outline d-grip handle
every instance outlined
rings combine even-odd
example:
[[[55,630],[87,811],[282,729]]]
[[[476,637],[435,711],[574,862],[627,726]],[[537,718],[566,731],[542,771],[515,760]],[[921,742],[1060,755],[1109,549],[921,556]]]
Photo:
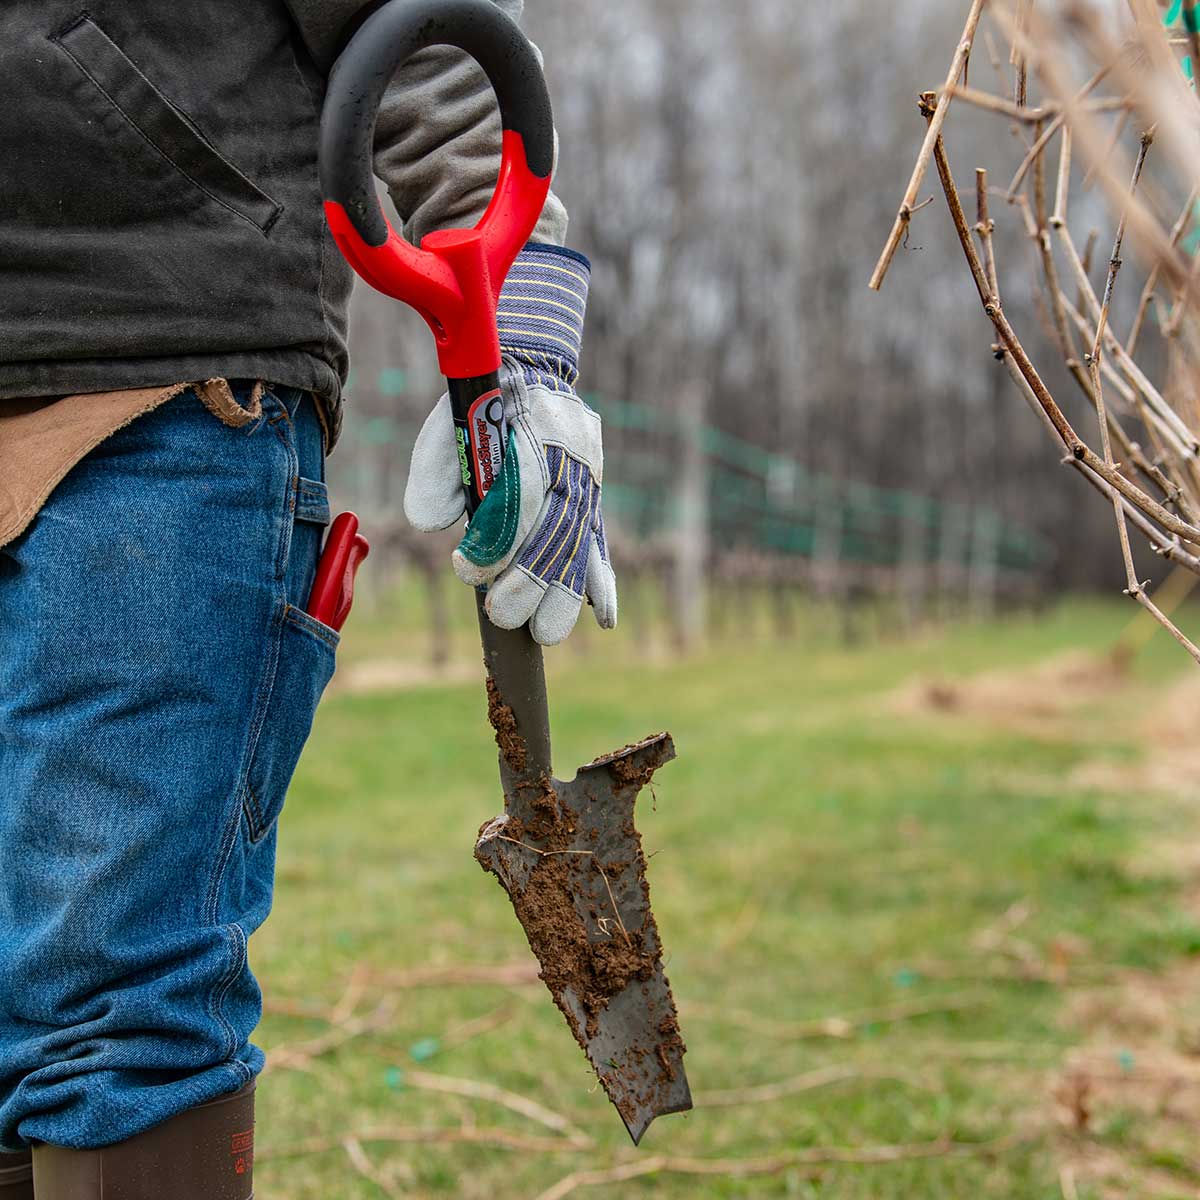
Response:
[[[499,368],[500,354],[495,315],[500,288],[515,257],[535,229],[550,188],[554,149],[553,117],[545,80],[535,51],[518,26],[489,0],[391,0],[368,18],[343,50],[331,72],[322,117],[319,150],[320,177],[327,222],[344,256],[369,285],[418,309],[435,335],[443,375],[460,379],[481,376]],[[497,187],[487,211],[474,228],[431,232],[417,249],[394,232],[377,198],[373,168],[374,133],[379,105],[398,68],[421,49],[442,44],[457,47],[477,60],[496,92],[503,126],[502,160]],[[437,112],[422,117],[437,122]]]

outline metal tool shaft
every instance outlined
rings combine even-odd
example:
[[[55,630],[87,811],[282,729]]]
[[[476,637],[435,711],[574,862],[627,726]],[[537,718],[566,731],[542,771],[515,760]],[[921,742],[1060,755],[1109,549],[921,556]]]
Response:
[[[516,630],[504,630],[494,625],[485,613],[483,593],[477,593],[478,616],[486,670],[495,687],[494,696],[511,709],[517,733],[524,744],[524,767],[518,771],[505,753],[500,754],[501,783],[512,814],[527,820],[531,815],[527,799],[522,799],[524,786],[552,777],[552,759],[548,703],[542,649],[525,626]]]

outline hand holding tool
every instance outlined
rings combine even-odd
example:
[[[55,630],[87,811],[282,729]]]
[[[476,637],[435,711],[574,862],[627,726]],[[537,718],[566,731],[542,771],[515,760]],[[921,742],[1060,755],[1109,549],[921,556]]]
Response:
[[[451,558],[456,575],[467,584],[487,587],[486,610],[493,623],[509,630],[528,623],[534,639],[544,646],[560,643],[572,632],[586,598],[600,627],[610,630],[617,622],[617,583],[607,552],[601,501],[604,458],[600,417],[575,392],[591,265],[580,255],[555,246],[531,245],[522,250],[501,290],[498,315],[505,365],[501,372],[502,394],[490,400],[488,421],[508,431],[503,465]],[[414,528],[431,531],[449,528],[462,518],[466,504],[458,468],[448,393],[429,415],[415,443],[405,497],[405,512]],[[486,446],[501,443],[485,428]]]
[[[347,45],[330,76],[321,132],[321,180],[328,223],[345,257],[371,286],[416,308],[431,327],[448,384],[466,511],[471,518],[504,468],[507,433],[495,403],[501,393],[496,304],[505,275],[535,226],[549,191],[554,149],[551,107],[537,56],[517,25],[487,0],[392,0],[370,16]],[[675,1004],[662,968],[662,948],[649,902],[640,837],[633,825],[634,799],[658,766],[675,756],[670,736],[664,733],[597,759],[566,782],[552,778],[548,707],[541,649],[526,626],[503,630],[490,620],[478,595],[479,619],[487,673],[488,712],[498,740],[506,812],[483,826],[474,854],[503,884],[540,964],[542,977],[636,1143],[655,1116],[691,1107]],[[372,175],[373,128],[379,103],[398,67],[418,50],[442,43],[460,48],[478,60],[496,91],[504,130],[500,174],[493,201],[475,228],[432,232],[415,249],[394,232],[379,206]]]

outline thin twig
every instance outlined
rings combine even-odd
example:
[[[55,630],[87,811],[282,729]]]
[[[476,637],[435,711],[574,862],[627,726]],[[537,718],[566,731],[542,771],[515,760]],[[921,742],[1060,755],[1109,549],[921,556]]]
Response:
[[[512,1004],[505,1004],[494,1010],[477,1018],[459,1022],[449,1027],[439,1040],[444,1047],[451,1048],[460,1046],[484,1034],[492,1032],[511,1021],[516,1013]]]
[[[933,150],[950,108],[950,91],[957,83],[967,63],[977,28],[986,0],[972,0],[965,26],[951,63],[943,89],[946,94],[931,122],[893,225],[869,282],[871,290],[879,290],[908,224],[913,206],[933,154]]]
[[[986,313],[992,320],[1003,344],[1028,380],[1033,391],[1066,448],[1079,458],[1086,448],[1061,411],[1033,366],[998,304],[992,302],[987,276],[974,249],[960,199],[946,155],[944,146],[939,139],[935,145],[934,157],[955,228]],[[927,116],[932,106],[931,93],[922,98]]]
[[[1166,504],[1172,507],[1187,521],[1196,525],[1196,509],[1179,480],[1167,476],[1159,465],[1147,459],[1140,447],[1121,426],[1110,410],[1107,414],[1108,429],[1118,440],[1122,456],[1162,493]],[[1190,454],[1170,430],[1166,429],[1158,417],[1147,409],[1142,394],[1134,388],[1114,369],[1105,355],[1101,362],[1101,370],[1104,377],[1122,399],[1127,411],[1136,411],[1162,456],[1164,439],[1171,443],[1170,453],[1185,460]],[[1060,296],[1060,305],[1085,338],[1092,338],[1094,330],[1076,308]],[[1076,379],[1082,374],[1081,388],[1094,408],[1096,400],[1090,377],[1081,364],[1071,359],[1066,365]]]
[[[387,1143],[425,1145],[476,1145],[536,1154],[579,1153],[577,1148],[569,1139],[558,1137],[538,1137],[514,1133],[507,1129],[471,1126],[441,1128],[425,1126],[387,1126],[358,1129],[353,1136],[361,1143]],[[345,1135],[314,1137],[271,1149],[263,1148],[256,1151],[256,1158],[261,1161],[316,1155],[343,1148]]]
[[[1113,251],[1110,258],[1103,299],[1097,324],[1096,335],[1091,354],[1092,361],[1097,369],[1103,350],[1103,340],[1107,327],[1109,311],[1117,274],[1122,264],[1120,255],[1125,234],[1128,212],[1127,208],[1122,211],[1115,237]],[[1140,138],[1139,151],[1134,167],[1130,188],[1131,199],[1139,183],[1147,155],[1154,138],[1154,128],[1150,127]]]
[[[1027,59],[1014,38],[1010,51],[1010,63],[1016,67],[1014,90],[1014,99],[1017,106],[1023,108],[1027,103]],[[1032,5],[1032,0],[1019,0],[1016,21],[1017,29],[1023,31],[1027,22],[1029,9]]]
[[[524,958],[498,964],[456,964],[384,970],[367,966],[363,967],[371,984],[393,991],[431,987],[463,986],[468,987],[490,986],[516,988],[540,983],[536,960]],[[330,1009],[276,997],[268,997],[264,1002],[264,1008],[269,1013],[291,1017],[330,1022]]]
[[[1081,259],[1084,273],[1090,277],[1095,249],[1098,243],[1099,231],[1093,227],[1089,232],[1085,242],[1084,250]],[[1084,302],[1081,298],[1078,305],[1082,308]]]
[[[988,208],[987,171],[982,168],[977,168],[976,174],[977,223],[975,227],[985,254],[987,278],[990,292],[996,303],[1000,304],[1000,296],[996,270],[993,237],[994,223],[990,218]]]
[[[1105,349],[1110,353],[1135,388],[1141,390],[1150,406],[1179,441],[1182,453],[1193,455],[1200,446],[1195,433],[1189,429],[1111,331],[1107,327],[1104,331]],[[1099,322],[1101,306],[1077,252],[1068,229],[1064,225],[1057,232],[1093,320]]]
[[[1104,399],[1100,365],[1109,310],[1117,274],[1121,265],[1120,253],[1126,227],[1127,207],[1121,212],[1105,282],[1104,297],[1097,320],[1095,337],[1089,359],[1089,368],[1099,421],[1102,449],[1106,466],[1114,467],[1108,421]],[[1127,575],[1127,594],[1134,597],[1141,589],[1135,574],[1123,506],[1118,497],[1114,496],[1113,505],[1121,549]],[[1143,135],[1130,186],[1131,197],[1136,189],[1152,137],[1148,132]]]
[[[1064,105],[1062,116],[1072,122],[1074,149],[1096,164],[1100,180],[1114,207],[1120,209],[1127,201],[1127,176],[1122,178],[1114,162],[1100,160],[1102,136],[1094,117],[1079,102],[1079,92],[1071,86],[1063,71],[1063,55],[1050,51],[1052,39],[1044,20],[1031,14],[1031,25],[1038,26],[1025,41],[1026,50],[1047,87]],[[1129,207],[1129,224],[1149,260],[1162,259],[1164,269],[1173,283],[1181,283],[1186,272],[1152,211],[1138,200]],[[1120,61],[1114,48],[1111,56],[1106,54],[1101,70],[1132,69],[1129,63]],[[1012,27],[1012,20],[999,8],[996,15],[1002,26]],[[1139,44],[1135,57],[1140,61],[1148,50]],[[1112,44],[1104,41],[1107,50]]]
[[[1150,543],[1155,552],[1165,559],[1179,564],[1200,575],[1200,558],[1183,550],[1177,542],[1169,538],[1084,463],[1069,455],[1062,461],[1079,472],[1084,479],[1103,497],[1111,502],[1114,497],[1121,500],[1128,520],[1137,527]],[[1044,423],[1051,436],[1057,437],[1056,431],[1026,381],[1008,355],[1003,355],[1004,362],[1016,386],[1031,408]]]
[[[911,1081],[893,1072],[879,1071],[871,1072],[845,1066],[831,1066],[813,1070],[788,1079],[761,1085],[695,1093],[693,1099],[698,1109],[706,1110],[725,1107],[739,1107],[773,1102],[813,1090],[846,1082],[892,1080],[906,1083]]]
[[[1190,270],[1183,287],[1179,290],[1167,320],[1162,325],[1163,337],[1169,340],[1177,336],[1181,325],[1182,319],[1195,293],[1197,282],[1200,282],[1200,254],[1192,259]]]
[[[849,1039],[862,1030],[937,1015],[959,1012],[979,1007],[987,1002],[986,996],[977,992],[965,992],[932,1000],[900,1005],[893,1005],[846,1016],[837,1015],[796,1022],[779,1021],[723,1007],[718,1009],[694,1003],[685,1005],[686,1014],[704,1016],[775,1039],[791,1041],[819,1039]]]
[[[1102,154],[1090,164],[1081,181],[1081,186],[1084,191],[1088,191],[1101,162],[1107,162],[1112,155],[1120,141],[1131,115],[1131,110],[1128,106],[1120,111],[1109,140]]]
[[[352,970],[344,993],[331,1011],[328,1018],[330,1024],[337,1025],[344,1023],[356,1011],[368,985],[370,972],[366,962],[358,962]]]
[[[1067,196],[1069,184],[1071,157],[1071,129],[1068,125],[1063,132],[1061,146],[1054,212],[1050,218],[1050,226],[1055,227],[1065,224],[1067,209]]]
[[[403,1085],[423,1090],[487,1101],[504,1107],[528,1120],[534,1121],[563,1136],[573,1145],[581,1149],[590,1147],[593,1143],[591,1138],[562,1115],[531,1099],[487,1081],[448,1076],[412,1069],[403,1072]]]
[[[984,43],[991,66],[1002,88],[1007,87],[1007,78],[991,30],[984,28]],[[1027,143],[1024,122],[1018,117],[1010,121],[1009,130],[1014,137]],[[1017,107],[1007,100],[1001,100],[997,97],[1000,103],[1007,105],[1018,112]]]
[[[978,89],[959,84],[949,89],[949,94],[967,104],[976,107],[1008,117],[1015,121],[1030,123],[1046,119],[1058,111],[1058,105],[1040,106],[1035,108],[1023,107],[1009,100]]]
[[[959,84],[949,90],[949,94],[971,106],[1006,116],[1015,121],[1031,124],[1046,121],[1061,112],[1061,105],[1053,101],[1042,104],[1035,108],[1021,107],[1013,102],[980,90]],[[1129,100],[1119,97],[1105,97],[1099,100],[1089,101],[1083,106],[1090,111],[1095,112],[1128,111]]]
[[[777,1175],[789,1170],[837,1165],[880,1166],[925,1159],[952,1157],[995,1157],[1034,1140],[1031,1135],[1022,1134],[989,1142],[967,1143],[944,1138],[922,1143],[854,1148],[811,1148],[763,1158],[745,1158],[705,1159],[659,1155],[599,1170],[587,1169],[573,1172],[539,1195],[536,1200],[561,1200],[583,1187],[621,1183],[648,1175],[671,1174],[705,1177],[747,1178]]]
[[[1126,351],[1131,357],[1135,354],[1138,342],[1150,301],[1159,280],[1160,266],[1156,262],[1151,268],[1144,286],[1126,344]],[[1198,194],[1197,188],[1193,186],[1170,233],[1171,244],[1176,247],[1192,218]]]
[[[1200,75],[1200,32],[1198,32],[1197,19],[1195,6],[1196,0],[1183,0],[1182,13],[1190,54],[1193,79]]]
[[[1051,138],[1062,126],[1069,112],[1078,106],[1105,77],[1110,68],[1106,67],[1095,73],[1071,100],[1063,105],[1031,147],[1022,161],[1009,185],[1008,192],[1010,196],[1015,194],[1029,169],[1045,148]],[[1017,35],[1024,42],[1024,31],[1020,30]]]
[[[1200,545],[1200,530],[1169,511],[1108,464],[1080,439],[1050,393],[999,305],[991,303],[986,275],[974,249],[959,196],[941,140],[935,146],[935,159],[954,225],[986,313],[992,321],[1002,344],[1013,360],[1069,453],[1089,467],[1136,506],[1170,531],[1195,544]],[[1144,381],[1149,393],[1155,391],[1149,381]],[[927,94],[922,103],[931,104],[932,98]],[[1123,350],[1117,343],[1118,354]]]
[[[398,997],[390,995],[383,998],[369,1017],[352,1017],[332,1026],[322,1034],[303,1042],[282,1045],[273,1049],[263,1073],[285,1070],[306,1070],[313,1060],[328,1054],[356,1039],[394,1026],[399,1003]]]
[[[539,968],[536,960],[529,957],[498,964],[458,964],[407,968],[372,972],[372,979],[375,984],[385,986],[392,991],[418,988],[455,986],[472,987],[487,986],[517,988],[539,984]]]
[[[1073,1170],[1065,1165],[1060,1171],[1059,1180],[1061,1193],[1064,1200],[1079,1200]]]
[[[1121,265],[1121,251],[1126,225],[1127,210],[1122,212],[1114,242],[1096,333],[1089,364],[1095,393],[1105,462],[1110,468],[1114,466],[1103,397],[1100,364],[1109,311],[1117,274]],[[1135,600],[1158,621],[1195,660],[1200,664],[1200,651],[1150,598],[1145,590],[1145,583],[1138,578],[1133,561],[1124,507],[1115,497],[1113,503],[1120,545],[1127,578],[1126,594]],[[1148,130],[1142,137],[1130,187],[1131,200],[1138,184],[1149,147],[1153,141],[1153,130]]]
[[[392,1200],[402,1200],[404,1193],[398,1188],[382,1177],[371,1161],[357,1138],[350,1136],[343,1140],[342,1145],[351,1163],[357,1172],[380,1189]]]

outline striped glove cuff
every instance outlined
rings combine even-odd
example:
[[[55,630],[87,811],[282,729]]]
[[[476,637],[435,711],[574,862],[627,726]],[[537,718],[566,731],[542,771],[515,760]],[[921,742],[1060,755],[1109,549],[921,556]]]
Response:
[[[499,337],[503,355],[521,364],[527,383],[545,386],[557,392],[571,392],[576,382],[591,268],[587,257],[556,246],[530,243],[519,253],[502,288],[498,308]]]

